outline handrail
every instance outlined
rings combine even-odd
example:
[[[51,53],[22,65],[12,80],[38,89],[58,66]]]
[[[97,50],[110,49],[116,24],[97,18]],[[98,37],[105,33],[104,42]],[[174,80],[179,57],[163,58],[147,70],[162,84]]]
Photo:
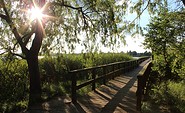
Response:
[[[95,90],[96,86],[96,81],[101,79],[103,80],[103,84],[105,84],[107,79],[113,79],[115,77],[131,70],[138,66],[139,64],[150,57],[142,57],[142,58],[135,60],[119,62],[112,63],[98,66],[83,69],[73,70],[69,72],[69,73],[71,77],[72,85],[71,89],[72,89],[71,93],[72,97],[72,102],[74,102],[74,104],[77,100],[76,91],[90,84],[92,84],[92,90]],[[81,72],[87,72],[91,73],[92,77],[91,78],[93,79],[88,80],[85,82],[81,84],[77,84],[77,77],[79,73],[83,73]],[[102,74],[100,75],[95,71],[98,69],[102,69],[103,73],[103,76]],[[110,70],[111,67],[111,72]],[[82,75],[85,76],[87,75]]]
[[[137,98],[137,110],[140,111],[141,111],[142,102],[143,98],[143,94],[144,96],[147,92],[146,93],[147,89],[147,84],[149,77],[151,71],[152,63],[150,60],[143,68],[139,73],[137,76],[138,82],[136,94]]]

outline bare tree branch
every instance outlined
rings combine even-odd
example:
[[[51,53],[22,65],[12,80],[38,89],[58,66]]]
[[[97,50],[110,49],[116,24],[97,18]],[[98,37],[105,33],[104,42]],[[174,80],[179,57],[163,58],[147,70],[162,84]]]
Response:
[[[76,10],[77,10],[81,11],[82,7],[74,7],[70,5],[64,4],[64,2],[61,3],[53,2],[54,5],[57,5],[62,6]]]
[[[5,52],[0,53],[0,55],[2,55],[8,52],[9,51],[5,51]]]
[[[27,45],[32,35],[34,34],[35,30],[32,30],[32,31],[26,34],[22,37],[22,40],[25,40],[23,42],[25,47]]]
[[[27,58],[19,54],[11,52],[12,55],[17,56],[23,59],[25,59]]]
[[[15,49],[15,48],[18,43],[17,41],[14,45],[13,50],[14,53]]]

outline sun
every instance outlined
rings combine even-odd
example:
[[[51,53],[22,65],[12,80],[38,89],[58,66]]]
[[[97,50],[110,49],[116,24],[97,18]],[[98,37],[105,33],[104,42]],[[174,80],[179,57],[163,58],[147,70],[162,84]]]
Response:
[[[39,20],[41,21],[43,19],[44,15],[42,9],[41,9],[38,7],[33,7],[29,10],[28,11],[30,19],[30,21]]]

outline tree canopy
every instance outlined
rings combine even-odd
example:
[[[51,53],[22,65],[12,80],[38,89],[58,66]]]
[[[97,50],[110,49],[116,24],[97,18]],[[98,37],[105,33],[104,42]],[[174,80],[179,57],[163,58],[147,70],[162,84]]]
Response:
[[[131,1],[133,0],[122,1],[106,0],[108,1],[100,0],[86,0],[56,1],[48,0],[44,8],[43,14],[48,15],[43,18],[45,24],[44,29],[45,33],[45,37],[42,42],[42,52],[47,53],[51,50],[56,51],[65,51],[64,48],[67,44],[67,48],[72,50],[75,48],[75,44],[78,43],[82,45],[86,48],[97,48],[93,45],[97,45],[100,41],[104,45],[109,47],[115,44],[120,44],[124,39],[125,34],[127,30],[136,29],[134,30],[137,34],[141,30],[139,24],[133,18],[133,21],[124,20],[124,17],[128,15],[128,11],[132,12],[136,12],[139,18],[144,10],[148,9],[149,13],[153,14],[159,11],[163,7],[167,7],[167,1],[163,0],[153,1],[150,0],[146,1]],[[1,48],[6,52],[15,53],[20,50],[20,46],[18,43],[23,43],[21,48],[31,48],[33,37],[35,26],[35,20],[31,21],[31,16],[28,11],[34,6],[34,3],[38,5],[39,2],[36,0],[1,0],[1,8],[0,12],[1,22],[1,32],[2,36],[1,40]],[[182,7],[181,1],[177,2],[177,9]],[[14,37],[13,34],[17,37],[20,37],[18,42]],[[12,30],[13,26],[17,29],[12,31]],[[12,28],[9,26],[12,25]]]

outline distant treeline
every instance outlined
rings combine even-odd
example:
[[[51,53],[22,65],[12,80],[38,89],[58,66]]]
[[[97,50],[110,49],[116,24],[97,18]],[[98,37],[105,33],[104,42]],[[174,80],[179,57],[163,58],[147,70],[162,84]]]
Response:
[[[132,55],[130,56],[136,57],[147,56],[151,56],[153,54],[150,52],[146,51],[143,53],[138,53],[135,51],[127,51],[127,54]]]

